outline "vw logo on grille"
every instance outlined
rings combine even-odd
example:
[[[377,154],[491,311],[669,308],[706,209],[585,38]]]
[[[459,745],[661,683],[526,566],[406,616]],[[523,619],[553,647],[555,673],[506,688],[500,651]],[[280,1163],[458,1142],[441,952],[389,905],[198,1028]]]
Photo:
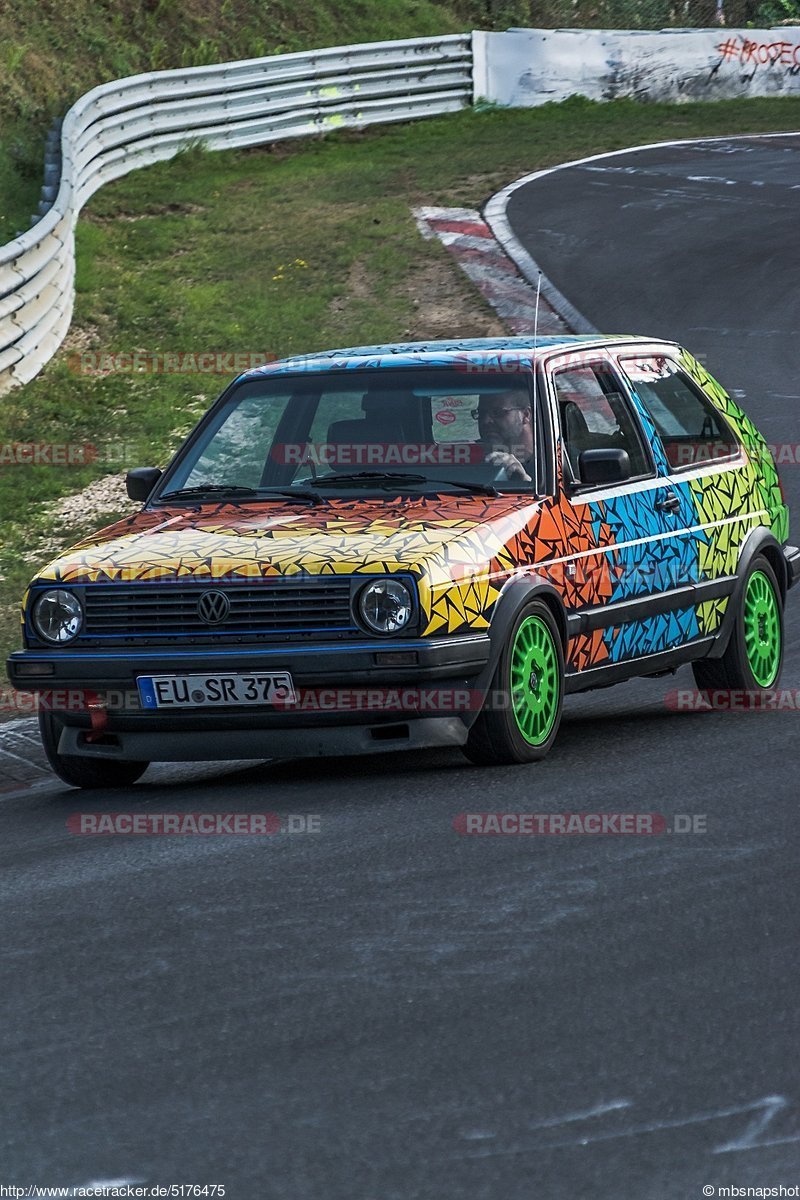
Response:
[[[197,612],[199,619],[208,624],[217,624],[225,620],[230,611],[230,602],[225,592],[217,591],[205,591],[199,598],[197,605]]]

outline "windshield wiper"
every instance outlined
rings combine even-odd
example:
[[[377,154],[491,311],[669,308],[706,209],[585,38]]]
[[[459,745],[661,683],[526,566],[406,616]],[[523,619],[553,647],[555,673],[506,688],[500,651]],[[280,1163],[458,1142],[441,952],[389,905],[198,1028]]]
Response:
[[[238,498],[268,499],[274,496],[300,500],[320,505],[321,499],[317,494],[306,489],[292,489],[260,488],[238,485],[207,484],[176,489],[157,496],[158,501],[177,500],[181,499],[192,500],[200,500],[206,496],[219,499],[232,498],[235,504]]]
[[[208,494],[215,495],[257,495],[257,489],[250,487],[238,485],[202,484],[176,489],[163,493],[157,498],[160,500],[182,498]]]
[[[320,476],[316,476],[308,485],[312,487],[329,486],[335,486],[352,483],[357,485],[374,483],[378,484],[399,481],[421,483],[426,481],[426,476],[414,473],[396,472],[365,471],[350,473],[330,473]]]
[[[493,484],[468,481],[454,480],[429,477],[427,481],[433,483],[443,483],[449,486],[458,487],[462,488],[474,494],[482,494],[497,498],[500,494],[498,490]]]
[[[354,484],[367,486],[371,484],[385,488],[389,485],[398,483],[414,485],[434,484],[440,483],[466,490],[474,494],[483,494],[496,497],[500,494],[492,484],[436,478],[416,473],[394,472],[358,472],[341,474],[335,473],[317,477],[309,483],[309,487],[322,487]]]

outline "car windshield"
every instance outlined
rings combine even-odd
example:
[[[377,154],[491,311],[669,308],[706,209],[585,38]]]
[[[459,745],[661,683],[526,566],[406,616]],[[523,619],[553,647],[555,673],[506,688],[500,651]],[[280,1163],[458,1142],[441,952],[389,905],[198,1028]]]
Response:
[[[542,448],[535,451],[535,423],[531,406],[532,376],[526,369],[507,376],[470,370],[468,364],[457,368],[356,369],[304,375],[270,375],[237,383],[203,425],[163,479],[157,499],[174,502],[177,491],[193,502],[207,490],[209,498],[225,497],[226,489],[244,501],[294,492],[319,495],[393,491],[492,494],[496,491],[534,492]]]

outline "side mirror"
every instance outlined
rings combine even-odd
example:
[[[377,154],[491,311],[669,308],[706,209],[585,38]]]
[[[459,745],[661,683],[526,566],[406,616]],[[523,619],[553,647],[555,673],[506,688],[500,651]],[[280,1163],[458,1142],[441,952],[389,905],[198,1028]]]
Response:
[[[130,470],[126,477],[126,486],[128,497],[135,501],[146,501],[163,473],[160,468],[144,467]]]
[[[631,466],[629,457],[626,451],[618,448],[599,448],[582,451],[578,459],[578,467],[580,482],[584,487],[623,482],[631,477]]]

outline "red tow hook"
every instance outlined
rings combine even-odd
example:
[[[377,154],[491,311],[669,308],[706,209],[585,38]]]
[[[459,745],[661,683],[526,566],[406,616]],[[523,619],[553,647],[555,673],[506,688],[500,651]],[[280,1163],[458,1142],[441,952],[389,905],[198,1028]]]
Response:
[[[90,743],[102,740],[107,730],[108,722],[108,714],[107,709],[99,702],[99,697],[95,697],[94,700],[90,699],[87,706],[89,711],[91,726],[91,731],[85,735],[85,742]]]

